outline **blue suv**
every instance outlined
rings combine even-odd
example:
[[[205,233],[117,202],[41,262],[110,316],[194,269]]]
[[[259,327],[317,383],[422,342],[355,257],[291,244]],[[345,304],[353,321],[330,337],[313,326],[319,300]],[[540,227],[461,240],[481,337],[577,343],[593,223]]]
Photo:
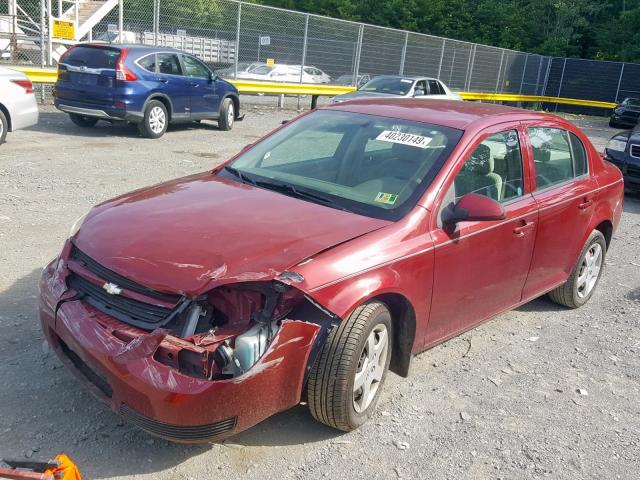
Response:
[[[239,94],[235,86],[221,79],[206,65],[195,57],[175,49],[134,45],[89,44],[76,45],[66,52],[59,61],[58,76],[54,91],[55,105],[59,110],[68,113],[73,123],[81,127],[93,127],[98,120],[125,121],[137,125],[141,134],[148,138],[159,138],[164,134],[169,123],[188,122],[209,119],[217,120],[220,130],[230,130],[236,120],[241,120]]]

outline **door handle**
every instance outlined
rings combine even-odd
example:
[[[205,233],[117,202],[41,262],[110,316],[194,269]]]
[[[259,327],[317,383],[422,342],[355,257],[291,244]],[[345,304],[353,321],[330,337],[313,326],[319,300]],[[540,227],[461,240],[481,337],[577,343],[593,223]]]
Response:
[[[162,83],[168,83],[168,79],[164,78],[157,78],[156,80]]]
[[[519,237],[524,237],[528,231],[532,230],[534,228],[535,224],[534,222],[527,222],[523,219],[522,222],[520,226],[513,229],[513,233],[517,235]]]
[[[193,87],[197,87],[199,84],[196,82],[189,82],[189,85]]]
[[[584,197],[583,202],[578,205],[578,208],[582,210],[584,210],[588,208],[593,204],[593,200],[589,197]]]

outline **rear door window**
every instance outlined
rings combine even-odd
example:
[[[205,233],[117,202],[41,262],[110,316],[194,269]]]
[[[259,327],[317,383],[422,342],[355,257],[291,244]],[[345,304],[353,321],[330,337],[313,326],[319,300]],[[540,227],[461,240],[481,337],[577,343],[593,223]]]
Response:
[[[79,67],[83,67],[95,69],[115,69],[120,54],[120,50],[116,49],[102,47],[98,48],[94,47],[78,46],[68,51],[62,62],[67,65]]]
[[[587,161],[584,147],[577,137],[564,129],[543,127],[534,127],[528,129],[533,152],[536,177],[536,184],[538,190],[569,181],[587,172]]]
[[[432,95],[439,95],[444,93],[441,89],[440,85],[438,84],[440,83],[435,80],[429,80],[429,93]]]
[[[166,53],[158,53],[157,56],[158,69],[159,73],[165,74],[178,75],[182,75],[182,68],[181,68],[178,56],[176,54]]]

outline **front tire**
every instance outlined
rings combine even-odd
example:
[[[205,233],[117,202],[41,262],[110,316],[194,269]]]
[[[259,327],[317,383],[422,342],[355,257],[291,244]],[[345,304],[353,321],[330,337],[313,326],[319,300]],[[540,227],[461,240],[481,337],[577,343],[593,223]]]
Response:
[[[98,119],[94,117],[86,116],[73,113],[69,113],[69,117],[74,124],[82,128],[91,128],[95,126],[98,121]]]
[[[8,127],[8,122],[4,114],[0,109],[0,144],[1,146],[4,142],[6,138]]]
[[[571,308],[578,308],[585,304],[592,296],[598,283],[604,269],[606,250],[606,241],[603,235],[600,231],[594,230],[589,237],[580,255],[577,263],[566,282],[549,293],[550,299],[556,303]]]
[[[218,122],[219,129],[224,131],[228,131],[232,129],[235,119],[235,110],[233,101],[229,98],[225,98],[221,106],[220,114]]]
[[[393,328],[390,312],[382,302],[373,301],[358,307],[350,316],[331,331],[310,374],[308,384],[308,403],[313,417],[324,424],[343,431],[351,431],[366,422],[374,410],[381,392],[388,369],[392,351]]]
[[[145,110],[142,122],[138,124],[138,128],[141,135],[146,138],[156,139],[163,136],[167,129],[169,121],[167,109],[163,103],[157,100],[151,100],[148,104]]]

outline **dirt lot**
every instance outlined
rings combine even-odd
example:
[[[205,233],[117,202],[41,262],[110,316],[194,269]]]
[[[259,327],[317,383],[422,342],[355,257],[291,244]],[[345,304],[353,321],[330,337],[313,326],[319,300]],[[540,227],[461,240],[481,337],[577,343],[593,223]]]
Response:
[[[232,132],[219,132],[213,124],[173,128],[159,141],[140,139],[134,129],[104,125],[89,131],[78,129],[64,115],[46,108],[37,127],[9,135],[7,144],[0,147],[0,457],[49,458],[59,451],[69,452],[89,479],[126,478],[152,479],[257,478],[410,478],[453,479],[471,478],[638,479],[640,463],[640,196],[626,195],[624,216],[607,258],[607,269],[596,294],[584,308],[572,312],[541,298],[415,358],[409,380],[390,375],[375,418],[359,430],[345,435],[315,422],[303,405],[276,416],[220,445],[180,446],[157,440],[127,425],[91,397],[44,346],[37,316],[38,279],[42,266],[58,253],[73,221],[95,203],[131,189],[207,169],[296,113],[254,108]],[[612,132],[601,119],[578,120],[598,147],[602,147]]]

